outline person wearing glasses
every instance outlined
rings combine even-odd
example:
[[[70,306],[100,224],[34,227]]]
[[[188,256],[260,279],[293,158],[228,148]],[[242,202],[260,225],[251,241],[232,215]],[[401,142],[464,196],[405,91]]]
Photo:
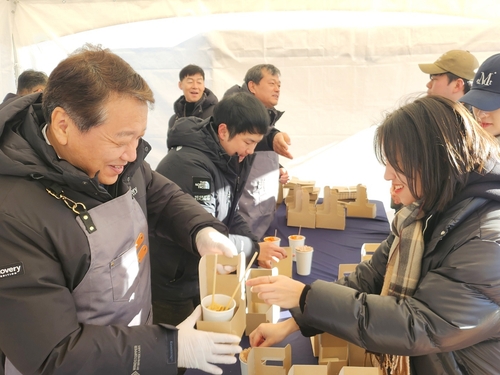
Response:
[[[470,90],[471,85],[470,81],[474,78],[475,72],[479,65],[477,59],[469,51],[461,50],[450,50],[443,54],[433,63],[419,64],[420,70],[429,75],[430,79],[426,86],[428,95],[440,95],[454,101],[459,101],[460,98]]]

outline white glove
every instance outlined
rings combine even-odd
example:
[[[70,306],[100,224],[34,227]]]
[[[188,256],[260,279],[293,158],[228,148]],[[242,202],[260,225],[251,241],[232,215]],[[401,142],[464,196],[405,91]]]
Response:
[[[222,369],[210,363],[225,364],[232,364],[236,362],[235,354],[241,352],[242,348],[238,345],[240,339],[237,335],[200,331],[194,329],[195,322],[201,318],[201,307],[199,304],[192,314],[176,327],[178,328],[178,367],[195,368],[213,374],[222,374]]]
[[[206,227],[197,232],[196,238],[196,246],[201,257],[207,254],[221,254],[231,258],[238,253],[236,248],[233,242],[226,236],[211,227]]]
[[[228,265],[217,264],[216,266],[217,272],[220,275],[226,275],[231,273],[237,270],[237,267]]]

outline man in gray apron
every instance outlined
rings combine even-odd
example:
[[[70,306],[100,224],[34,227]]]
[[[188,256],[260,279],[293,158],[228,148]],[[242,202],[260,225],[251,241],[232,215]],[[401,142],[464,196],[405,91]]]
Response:
[[[262,239],[274,218],[279,184],[288,182],[288,174],[285,168],[280,166],[278,154],[291,159],[293,155],[289,152],[290,138],[287,134],[276,129],[275,124],[280,119],[284,112],[278,111],[275,107],[278,103],[281,85],[279,69],[271,64],[260,64],[251,68],[246,72],[243,86],[235,85],[226,91],[225,96],[238,92],[245,92],[254,96],[261,101],[268,111],[270,118],[269,133],[274,134],[273,143],[270,148],[275,151],[261,151],[257,153],[241,197],[239,201],[239,212],[248,224],[252,232],[258,239]]]
[[[178,367],[197,368],[213,374],[222,372],[214,363],[235,363],[234,354],[240,351],[238,336],[198,331],[192,328],[200,316],[200,308],[178,326],[152,325],[150,279],[149,236],[172,239],[186,251],[199,256],[209,253],[232,255],[237,251],[227,237],[227,228],[169,180],[153,171],[144,160],[151,147],[142,138],[146,129],[148,105],[154,102],[152,91],[144,80],[122,59],[108,50],[87,45],[61,62],[51,74],[44,94],[36,93],[13,100],[0,109],[0,290],[0,373],[11,374],[176,374]]]

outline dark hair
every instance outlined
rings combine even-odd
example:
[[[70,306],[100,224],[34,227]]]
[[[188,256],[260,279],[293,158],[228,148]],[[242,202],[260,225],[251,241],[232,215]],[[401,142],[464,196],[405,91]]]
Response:
[[[190,76],[192,76],[196,74],[201,74],[201,75],[205,80],[205,75],[204,70],[200,67],[196,65],[191,64],[186,66],[180,71],[179,76],[179,80],[182,81],[185,77]]]
[[[102,124],[106,119],[107,114],[104,107],[107,101],[113,95],[132,97],[142,102],[146,102],[151,106],[154,102],[154,96],[146,81],[126,62],[120,57],[109,50],[96,46],[86,44],[57,65],[50,75],[42,100],[42,108],[46,121],[50,124],[52,111],[57,107],[62,107],[83,133],[93,127]]]
[[[267,70],[270,74],[274,76],[276,75],[280,76],[280,72],[278,68],[271,64],[260,64],[254,66],[248,70],[243,81],[248,85],[249,82],[253,82],[257,84],[259,84],[263,77],[262,69],[263,71],[263,69]]]
[[[43,72],[30,69],[25,71],[20,74],[18,78],[17,89],[17,95],[24,95],[32,93],[32,90],[37,86],[46,86],[48,78],[47,74]]]
[[[464,85],[463,90],[465,95],[471,89],[472,85],[472,81],[454,74],[450,72],[444,72],[446,73],[435,74],[431,74],[430,77],[435,76],[446,75],[448,79],[448,84],[461,78],[464,83]]]
[[[374,139],[374,146],[377,159],[384,165],[388,163],[399,173],[406,177],[409,189],[413,196],[422,200],[422,209],[426,212],[442,211],[458,192],[465,186],[469,172],[476,171],[482,174],[486,160],[493,156],[498,158],[499,148],[497,140],[478,125],[468,110],[462,105],[440,96],[428,96],[417,100],[390,113],[376,131]],[[417,181],[419,177],[422,197],[417,195]]]
[[[443,73],[446,74],[448,78],[448,83],[450,83],[457,80],[458,79],[462,79],[464,83],[464,87],[463,90],[465,95],[471,88],[472,82],[472,81],[462,77],[460,77],[450,72]]]
[[[220,102],[215,105],[213,113],[213,121],[217,128],[222,123],[226,124],[229,132],[229,140],[238,134],[247,132],[251,134],[260,134],[265,135],[268,131],[270,120],[269,114],[263,104],[254,96],[244,92],[239,92],[223,98]]]

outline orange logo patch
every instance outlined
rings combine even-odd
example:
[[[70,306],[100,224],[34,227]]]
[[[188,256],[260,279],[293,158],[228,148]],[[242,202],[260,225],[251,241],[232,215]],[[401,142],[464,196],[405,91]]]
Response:
[[[138,250],[137,255],[139,263],[141,263],[144,258],[148,252],[148,247],[147,245],[142,245],[144,241],[145,236],[144,235],[141,231],[138,236],[135,243],[136,249]]]

